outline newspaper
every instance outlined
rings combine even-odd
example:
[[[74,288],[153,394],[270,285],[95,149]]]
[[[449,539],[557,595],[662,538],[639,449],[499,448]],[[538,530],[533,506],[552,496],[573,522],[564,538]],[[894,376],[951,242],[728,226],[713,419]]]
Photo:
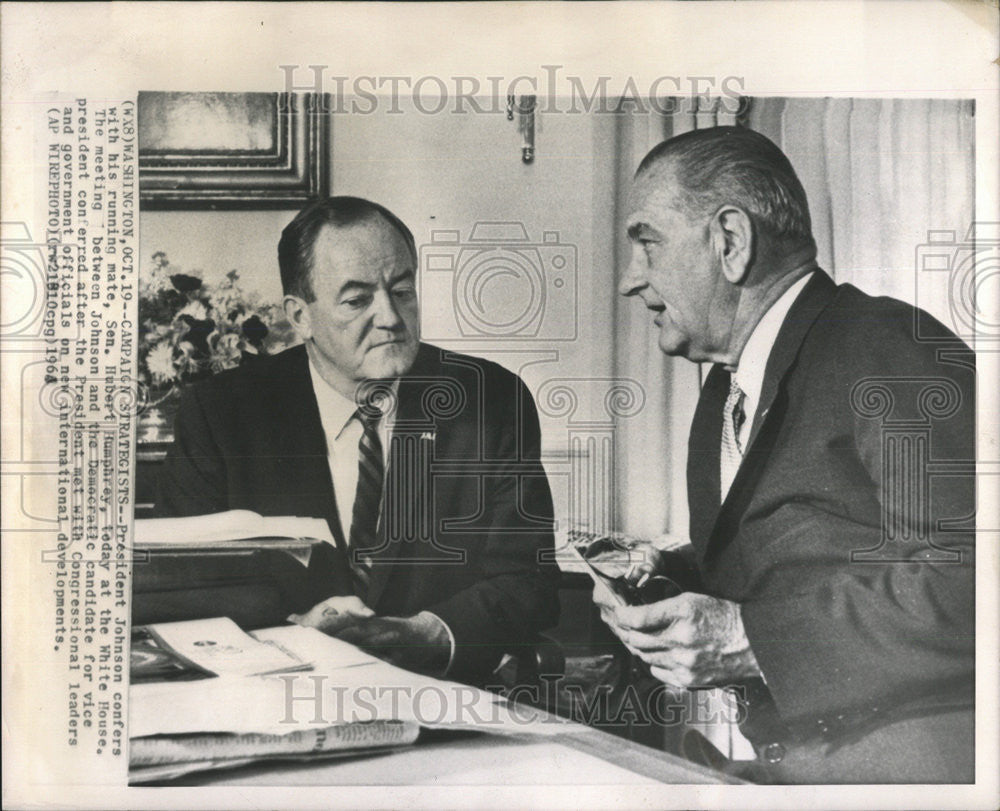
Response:
[[[642,537],[688,534],[683,454],[700,380],[698,366],[663,360],[635,301],[614,302],[626,255],[623,191],[637,163],[666,131],[747,122],[782,142],[808,189],[822,262],[867,291],[903,299],[927,309],[977,350],[979,454],[951,475],[978,475],[976,783],[968,786],[699,787],[574,786],[571,796],[540,772],[533,792],[498,775],[489,800],[514,806],[657,807],[993,807],[997,806],[997,420],[996,291],[998,94],[996,5],[988,2],[829,2],[820,3],[478,4],[4,4],[2,11],[2,398],[4,807],[464,806],[482,804],[482,788],[419,787],[407,794],[294,787],[136,789],[128,784],[130,601],[135,517],[149,515],[149,477],[170,438],[163,369],[142,352],[158,325],[139,309],[154,283],[173,290],[197,278],[216,298],[243,293],[238,330],[251,313],[264,323],[282,302],[275,252],[281,230],[310,196],[333,193],[366,196],[392,207],[414,230],[421,261],[421,320],[425,340],[491,359],[520,373],[540,406],[545,461],[562,527],[600,535],[621,529]],[[514,245],[501,273],[477,281],[470,255]],[[536,265],[562,274],[545,299],[525,298]],[[275,318],[268,323],[267,350],[293,340]],[[220,320],[212,349],[233,353]],[[221,107],[229,116],[209,128],[199,116]],[[922,169],[894,158],[926,155]],[[850,209],[851,223],[823,231]],[[201,323],[208,313],[195,307],[184,315]],[[948,178],[931,192],[927,178]]]
[[[214,672],[218,678],[198,679],[171,677],[138,685],[134,670],[130,701],[130,782],[134,783],[165,779],[163,766],[173,765],[178,774],[213,768],[217,759],[227,768],[252,758],[325,756],[340,749],[363,756],[379,747],[412,744],[421,728],[522,736],[559,736],[570,730],[585,733],[589,730],[549,714],[511,705],[498,695],[471,686],[422,676],[393,666],[314,629],[294,625],[257,631],[248,636],[226,620],[216,619],[151,626],[157,641],[169,643],[168,651],[184,661]],[[323,684],[335,701],[309,701],[324,695],[316,687]],[[203,641],[210,636],[215,643],[207,649]],[[291,673],[309,670],[301,679]],[[264,652],[250,646],[256,641]]]

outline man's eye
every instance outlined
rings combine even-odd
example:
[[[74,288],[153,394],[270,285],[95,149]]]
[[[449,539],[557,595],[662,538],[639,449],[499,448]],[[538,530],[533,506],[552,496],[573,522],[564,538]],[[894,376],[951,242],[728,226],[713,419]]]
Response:
[[[392,293],[394,297],[406,301],[413,299],[416,295],[416,290],[411,287],[402,287],[393,289]]]
[[[341,304],[351,309],[361,309],[367,306],[370,302],[371,298],[368,296],[358,296],[342,301]]]

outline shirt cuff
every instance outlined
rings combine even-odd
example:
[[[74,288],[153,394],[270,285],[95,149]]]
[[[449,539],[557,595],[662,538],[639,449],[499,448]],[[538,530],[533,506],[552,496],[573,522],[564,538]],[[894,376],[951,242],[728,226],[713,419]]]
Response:
[[[443,626],[448,635],[450,648],[447,664],[440,676],[446,676],[451,669],[454,658],[456,646],[455,638],[451,629],[437,614],[426,610],[419,612],[418,616],[427,616],[433,618]]]

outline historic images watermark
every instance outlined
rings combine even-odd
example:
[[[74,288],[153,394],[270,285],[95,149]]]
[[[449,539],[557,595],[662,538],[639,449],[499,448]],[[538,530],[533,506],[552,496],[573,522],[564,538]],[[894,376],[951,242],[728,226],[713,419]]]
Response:
[[[541,677],[537,683],[508,687],[492,686],[486,691],[467,685],[449,682],[418,684],[345,685],[323,674],[294,674],[278,676],[284,687],[284,701],[280,725],[326,725],[344,723],[365,723],[387,718],[413,720],[427,727],[482,728],[503,727],[510,731],[541,725],[564,727],[567,720],[609,730],[638,726],[680,727],[694,724],[739,723],[746,718],[746,688],[740,684],[727,687],[721,702],[705,691],[679,692],[660,682],[647,691],[630,684],[619,690],[612,684],[601,684],[591,691],[560,676]],[[561,706],[560,716],[540,708]]]
[[[954,230],[932,229],[915,251],[915,295],[918,306],[946,289],[951,319],[946,325],[961,340],[957,340],[921,311],[914,311],[913,341],[933,348],[940,374],[884,375],[859,379],[850,392],[850,406],[862,429],[878,432],[877,485],[882,495],[881,535],[874,547],[851,550],[851,562],[936,563],[963,563],[963,549],[950,546],[950,538],[962,545],[976,532],[974,427],[975,357],[967,344],[989,347],[1000,335],[1000,327],[982,305],[989,287],[1000,279],[1000,222],[973,222],[962,240]]]
[[[543,230],[540,238],[531,238],[525,222],[475,222],[465,235],[459,229],[434,229],[430,241],[419,248],[420,271],[418,279],[421,301],[443,301],[451,305],[434,310],[434,317],[423,324],[423,335],[430,340],[454,337],[487,343],[499,340],[536,341],[574,341],[578,335],[578,251],[576,245],[561,238],[559,231]]]
[[[851,390],[851,408],[862,421],[877,422],[880,445],[879,488],[882,494],[881,536],[875,547],[851,550],[851,562],[875,561],[900,563],[915,562],[962,562],[961,551],[947,546],[948,534],[966,535],[974,530],[974,507],[971,497],[974,491],[975,459],[935,457],[934,433],[936,425],[954,418],[963,404],[963,391],[948,377],[885,377],[864,378]],[[959,493],[963,489],[954,485],[964,479],[969,497],[966,507],[971,511],[968,515],[940,515],[931,496],[935,479]],[[949,434],[943,430],[941,436],[946,440]]]
[[[564,72],[564,65],[541,65],[535,75],[477,77],[470,75],[440,76],[430,74],[417,76],[397,75],[340,75],[331,72],[329,66],[320,64],[300,65],[278,65],[289,113],[298,101],[295,93],[306,92],[318,94],[317,104],[312,111],[316,114],[370,115],[379,112],[403,115],[402,101],[423,115],[454,114],[503,114],[511,109],[511,100],[517,97],[541,97],[536,111],[543,114],[564,114],[613,113],[632,110],[657,112],[664,115],[692,113],[712,97],[720,99],[724,111],[737,116],[744,108],[744,78],[736,75],[661,75],[647,81],[603,75],[590,79]]]
[[[972,223],[967,232],[961,236],[953,229],[932,229],[927,232],[926,240],[917,246],[915,254],[915,299],[918,306],[937,293],[939,286],[929,287],[943,277],[947,280],[947,292],[951,321],[946,325],[963,341],[976,345],[1000,339],[1000,321],[985,309],[984,302],[990,302],[990,291],[995,294],[1000,278],[1000,222],[980,221]],[[919,320],[913,327],[916,340],[929,341],[941,340],[927,330],[926,325]]]

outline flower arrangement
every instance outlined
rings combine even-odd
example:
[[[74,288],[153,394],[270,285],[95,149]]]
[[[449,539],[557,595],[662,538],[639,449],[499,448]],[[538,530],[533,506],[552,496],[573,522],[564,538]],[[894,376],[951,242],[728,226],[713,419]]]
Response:
[[[258,295],[240,287],[238,270],[230,270],[219,284],[207,285],[198,276],[181,273],[171,266],[164,251],[152,255],[153,263],[151,271],[139,280],[139,377],[141,382],[165,399],[182,385],[239,365],[250,356],[275,353],[295,343],[294,334],[279,305],[262,303]]]

